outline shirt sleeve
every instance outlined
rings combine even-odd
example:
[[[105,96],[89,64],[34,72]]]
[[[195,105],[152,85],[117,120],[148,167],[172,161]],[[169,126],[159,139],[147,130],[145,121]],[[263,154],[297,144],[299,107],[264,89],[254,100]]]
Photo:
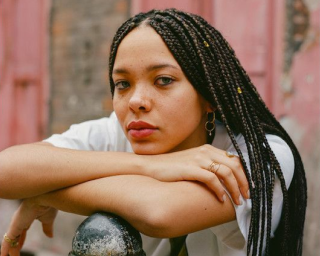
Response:
[[[241,197],[242,205],[238,205],[234,204],[236,215],[236,220],[231,222],[227,223],[211,228],[211,231],[216,235],[218,240],[228,247],[236,250],[246,248],[251,217],[252,201],[249,199],[247,200]],[[276,157],[279,163],[284,176],[287,188],[290,186],[294,171],[294,159],[291,150],[284,140],[277,136],[273,135],[267,135],[268,142]],[[279,178],[276,175],[273,197],[272,218],[271,237],[273,237],[280,220],[281,216],[283,201],[283,197]],[[237,135],[237,141],[245,159],[248,167],[250,167],[249,163],[249,159],[245,142],[242,135]],[[227,150],[235,154],[237,154],[232,144]],[[230,198],[231,198],[227,191],[226,191]]]
[[[71,126],[68,130],[61,134],[55,134],[48,138],[43,141],[47,142],[57,147],[73,149],[79,150],[96,151],[124,151],[131,152],[132,150],[130,144],[127,140],[125,136],[114,112],[113,112],[108,119],[107,117],[96,120],[87,121],[79,124],[75,124]]]

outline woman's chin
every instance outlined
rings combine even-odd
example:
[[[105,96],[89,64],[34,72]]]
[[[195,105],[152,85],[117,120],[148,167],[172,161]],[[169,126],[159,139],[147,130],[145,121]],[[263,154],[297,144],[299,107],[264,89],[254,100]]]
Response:
[[[158,145],[154,143],[135,143],[131,144],[133,151],[135,154],[144,155],[154,155],[166,153],[170,151],[170,149],[167,149],[167,148],[160,145]]]

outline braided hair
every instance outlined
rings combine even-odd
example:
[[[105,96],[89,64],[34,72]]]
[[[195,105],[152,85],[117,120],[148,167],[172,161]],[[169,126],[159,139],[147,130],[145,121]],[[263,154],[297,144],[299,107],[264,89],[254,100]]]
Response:
[[[199,16],[174,9],[152,10],[146,13],[140,13],[126,21],[118,30],[111,46],[109,69],[111,92],[114,93],[115,86],[111,75],[119,45],[125,36],[136,27],[144,25],[152,27],[161,37],[181,67],[187,78],[199,93],[216,108],[216,118],[223,123],[239,156],[249,182],[250,194],[252,201],[251,219],[248,237],[247,255],[263,255],[263,246],[265,245],[265,255],[288,255],[293,256],[302,254],[302,243],[307,197],[307,190],[305,174],[303,164],[298,151],[290,137],[266,106],[237,58],[233,49],[218,31]],[[282,138],[289,146],[293,154],[295,164],[294,175],[289,189],[287,190],[284,177],[279,163],[266,138],[266,134],[273,134]],[[275,175],[279,178],[283,195],[283,208],[280,223],[273,238],[271,238],[272,204]],[[247,147],[251,172],[250,172],[234,136],[239,133],[243,135]]]

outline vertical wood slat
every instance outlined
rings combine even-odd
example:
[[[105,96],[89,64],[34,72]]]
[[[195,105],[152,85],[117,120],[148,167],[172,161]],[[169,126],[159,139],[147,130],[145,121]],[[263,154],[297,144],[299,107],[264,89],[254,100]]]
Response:
[[[32,0],[28,1],[18,0],[14,1],[8,0],[4,0],[0,2],[0,76],[0,150],[12,145],[33,142],[40,140],[44,135],[47,122],[48,110],[47,104],[49,92],[47,62],[48,48],[47,23],[49,12],[50,0]]]

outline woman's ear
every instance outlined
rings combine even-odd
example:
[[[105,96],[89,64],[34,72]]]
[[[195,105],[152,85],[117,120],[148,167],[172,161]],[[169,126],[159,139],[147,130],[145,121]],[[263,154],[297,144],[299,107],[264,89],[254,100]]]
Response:
[[[212,104],[211,105],[208,101],[206,104],[206,111],[207,113],[214,112],[215,112],[216,108],[217,107],[213,107]]]

